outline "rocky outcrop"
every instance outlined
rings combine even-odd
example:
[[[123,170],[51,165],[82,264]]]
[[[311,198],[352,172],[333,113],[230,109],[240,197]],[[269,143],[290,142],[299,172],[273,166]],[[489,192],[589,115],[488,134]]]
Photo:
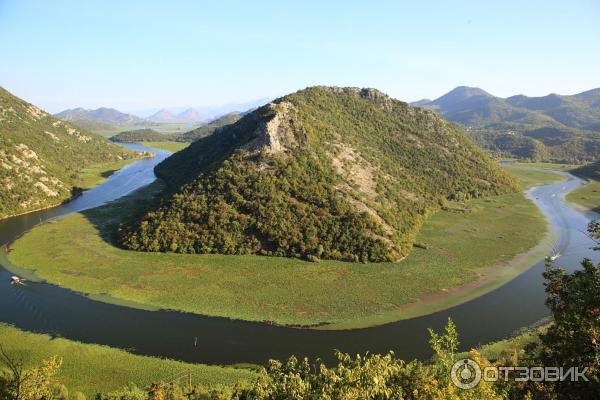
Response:
[[[283,154],[298,144],[298,142],[305,139],[305,135],[293,125],[295,111],[294,107],[291,103],[283,101],[276,104],[272,102],[266,106],[266,114],[271,117],[263,119],[258,123],[254,134],[255,138],[241,148],[247,151],[254,152],[263,151],[270,154]]]

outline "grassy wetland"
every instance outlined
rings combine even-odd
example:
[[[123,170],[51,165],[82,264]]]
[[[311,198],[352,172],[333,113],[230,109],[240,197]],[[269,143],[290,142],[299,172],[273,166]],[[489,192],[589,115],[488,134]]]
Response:
[[[44,334],[26,332],[9,325],[0,323],[0,343],[11,358],[21,361],[27,367],[37,364],[39,360],[54,356],[62,357],[63,361],[59,376],[60,381],[68,387],[71,393],[81,392],[89,399],[93,399],[97,392],[114,390],[134,383],[137,387],[144,387],[153,382],[186,375],[189,369],[192,374],[195,382],[209,387],[223,385],[232,386],[239,381],[250,381],[257,375],[251,370],[238,368],[202,365],[152,357],[135,355],[122,350],[100,345],[86,344]]]

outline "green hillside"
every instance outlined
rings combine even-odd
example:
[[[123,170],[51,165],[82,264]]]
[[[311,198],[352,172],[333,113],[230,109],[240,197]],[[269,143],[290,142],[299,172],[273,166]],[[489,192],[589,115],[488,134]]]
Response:
[[[390,261],[402,259],[410,252],[416,234],[426,214],[440,207],[444,200],[465,199],[515,190],[515,182],[453,126],[429,111],[412,107],[373,89],[312,87],[284,97],[247,115],[174,155],[157,166],[156,173],[169,184],[164,200],[135,223],[123,228],[121,240],[125,247],[136,250],[193,253],[258,254],[316,259],[320,258],[353,261]]]
[[[4,89],[0,87],[0,183],[0,218],[5,218],[9,216],[59,204],[68,199],[79,190],[74,186],[82,170],[94,164],[110,162],[118,162],[135,157],[134,153],[109,142],[103,138],[59,120],[36,107],[14,96]]]
[[[583,162],[596,160],[600,152],[600,88],[570,96],[564,96],[553,94],[541,97],[513,96],[505,99],[494,96],[480,89],[461,86],[433,101],[420,101],[414,105],[435,110],[449,120],[465,126],[467,132],[479,145],[504,156],[515,157],[537,161]]]

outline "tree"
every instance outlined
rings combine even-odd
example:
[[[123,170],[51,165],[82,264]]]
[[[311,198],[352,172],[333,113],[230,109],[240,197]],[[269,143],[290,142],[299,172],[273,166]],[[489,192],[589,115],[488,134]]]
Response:
[[[62,400],[66,395],[66,388],[59,383],[56,377],[63,360],[57,357],[52,357],[42,361],[41,365],[25,370],[23,362],[12,357],[0,345],[0,358],[3,363],[8,369],[8,373],[4,374],[0,379],[0,395],[2,400]]]

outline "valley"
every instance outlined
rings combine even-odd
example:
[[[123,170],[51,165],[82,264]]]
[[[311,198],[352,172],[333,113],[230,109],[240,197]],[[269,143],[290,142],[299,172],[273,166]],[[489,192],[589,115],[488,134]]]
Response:
[[[494,305],[510,306],[509,297],[538,305],[502,321],[491,319],[463,339],[463,349],[508,337],[514,329],[534,323],[548,314],[540,301],[541,291],[523,291],[523,282],[540,282],[541,259],[559,249],[568,261],[589,253],[571,228],[565,231],[564,220],[581,228],[588,220],[555,200],[554,193],[578,193],[591,187],[565,174],[578,167],[574,165],[534,163],[502,163],[514,180],[504,192],[445,200],[425,213],[408,255],[400,262],[352,262],[336,260],[257,255],[190,254],[139,252],[120,248],[120,229],[135,223],[150,209],[163,202],[182,179],[168,169],[188,156],[180,153],[174,158],[163,152],[188,148],[189,143],[174,141],[143,141],[127,147],[139,152],[154,152],[157,156],[122,168],[127,162],[113,164],[115,175],[90,167],[80,174],[81,185],[90,187],[107,180],[68,205],[50,210],[48,216],[65,215],[34,227],[10,245],[9,255],[0,257],[1,266],[29,280],[31,291],[22,305],[22,290],[15,299],[5,290],[3,321],[12,325],[0,325],[0,332],[14,350],[27,355],[27,362],[54,354],[69,358],[69,364],[61,373],[61,380],[86,395],[122,387],[129,378],[142,385],[192,368],[195,381],[207,388],[225,388],[226,393],[235,384],[256,380],[255,370],[210,366],[205,364],[263,364],[267,358],[282,358],[292,353],[331,360],[331,347],[353,352],[394,350],[406,358],[427,358],[431,354],[422,334],[429,326],[440,327],[446,315],[452,315],[462,327],[473,325],[472,317],[485,321],[482,311],[495,315]],[[484,348],[488,355],[503,354],[526,337]],[[25,304],[51,318],[52,322],[14,313]],[[216,143],[217,159],[224,143],[209,137],[192,145],[198,149]],[[170,343],[159,343],[151,336],[140,342],[140,333],[152,329],[160,337],[171,337]],[[57,334],[66,338],[49,341],[47,336],[25,332],[20,329]],[[124,371],[110,386],[104,382],[117,371]],[[578,175],[594,178],[594,169],[590,167]],[[118,327],[116,335],[102,326],[108,322]],[[178,171],[194,171],[194,165],[184,164]],[[165,159],[156,169],[163,178],[155,181],[153,168]],[[24,220],[36,223],[36,212]],[[403,332],[403,343],[395,341],[399,332]],[[171,361],[153,357],[168,357],[184,361]],[[81,371],[100,371],[92,376]],[[202,334],[191,334],[201,326]],[[102,361],[110,356],[110,366]]]
[[[600,400],[600,51],[600,3],[588,0],[538,3],[518,1],[339,2],[97,1],[0,1],[0,400]]]

